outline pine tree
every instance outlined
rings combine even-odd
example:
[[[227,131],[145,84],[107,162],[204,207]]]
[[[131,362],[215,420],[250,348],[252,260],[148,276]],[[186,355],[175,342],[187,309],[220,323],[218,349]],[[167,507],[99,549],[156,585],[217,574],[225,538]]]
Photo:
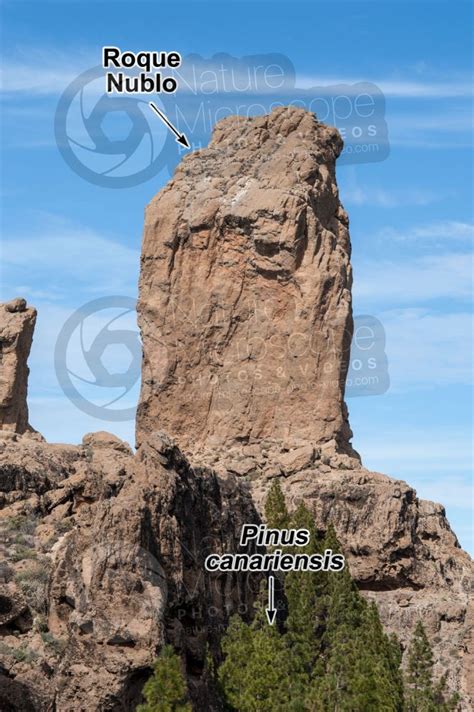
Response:
[[[342,572],[322,573],[318,575],[317,606],[321,660],[318,674],[313,676],[307,699],[308,709],[314,712],[337,709],[343,712],[365,711],[382,712],[397,712],[403,709],[403,683],[400,671],[400,653],[396,651],[395,644],[384,634],[375,605],[370,606],[360,594],[346,566]],[[324,542],[324,549],[330,549],[335,553],[341,551],[334,529],[329,526]]]
[[[403,709],[403,678],[400,667],[401,661],[401,649],[395,636],[389,637],[384,633],[376,605],[373,601],[369,606],[364,599],[364,610],[361,622],[361,629],[359,639],[360,659],[365,668],[365,674],[364,679],[370,680],[368,688],[369,699],[374,710],[392,710],[396,712]],[[357,682],[359,689],[363,689],[364,683]],[[364,670],[359,668],[359,674],[362,678]]]
[[[407,701],[409,712],[427,712],[433,709],[432,671],[433,665],[433,657],[431,648],[422,622],[418,621],[414,631],[410,647],[408,661],[408,674],[407,679],[409,686],[409,692]]]
[[[446,683],[447,677],[446,673],[436,685],[433,681],[433,656],[432,649],[422,622],[418,621],[413,634],[409,650],[407,674],[406,708],[407,712],[449,712],[458,708],[459,696],[456,694],[446,699]]]
[[[287,641],[291,651],[292,677],[294,686],[306,686],[317,662],[319,651],[318,641],[316,633],[317,620],[316,599],[317,593],[316,580],[317,574],[312,572],[293,571],[286,574],[284,584],[288,607],[288,615],[286,621]],[[292,553],[311,555],[322,552],[314,523],[314,518],[306,507],[302,503],[291,518],[290,524],[291,528],[308,530],[310,534],[310,542],[305,546],[291,549]]]
[[[159,657],[154,664],[154,673],[144,685],[143,692],[146,702],[137,707],[137,712],[192,712],[192,707],[187,701],[187,688],[181,665],[181,659],[174,651],[170,645],[164,647]]]
[[[275,626],[269,626],[262,608],[250,626],[236,616],[232,617],[222,645],[223,651],[226,657],[219,670],[218,675],[225,699],[232,709],[242,712],[265,712],[282,711],[291,709],[289,691],[290,681],[287,648],[284,640]]]
[[[369,605],[359,592],[346,566],[341,572],[306,572],[292,571],[281,577],[287,604],[287,616],[281,631],[277,626],[269,626],[263,613],[266,600],[265,589],[262,608],[251,625],[247,625],[238,618],[233,619],[222,644],[225,659],[218,673],[224,697],[231,709],[246,712],[284,711],[289,712],[377,712],[401,712],[403,708],[403,681],[400,670],[401,654],[396,638],[390,639],[384,633],[375,604]],[[300,505],[290,518],[280,486],[277,481],[271,487],[265,509],[268,526],[275,528],[304,528],[310,532],[310,542],[305,546],[286,549],[293,553],[312,555],[331,549],[333,553],[342,553],[334,528],[329,526],[324,539],[318,537],[313,517],[305,505]]]
[[[288,527],[289,519],[288,511],[286,505],[285,498],[278,479],[274,479],[267,496],[265,506],[265,518],[268,528],[284,529]]]
[[[237,617],[233,618],[222,643],[225,659],[217,674],[226,703],[239,712],[403,712],[454,712],[458,707],[459,696],[447,697],[445,674],[437,684],[432,683],[433,655],[422,624],[417,624],[409,654],[407,683],[405,687],[401,669],[401,648],[395,635],[389,637],[384,633],[375,603],[369,604],[359,592],[347,566],[340,572],[304,572],[292,571],[278,577],[284,590],[287,607],[286,620],[278,626],[269,626],[264,613],[267,592],[265,585],[261,595],[262,605],[252,624],[247,625]],[[318,537],[313,516],[303,504],[289,517],[280,484],[276,480],[270,489],[265,509],[267,523],[270,528],[306,528],[310,533],[310,542],[304,547],[287,548],[289,552],[310,555],[330,550],[334,553],[341,553],[335,530],[330,524],[323,539]]]
[[[446,672],[441,678],[434,688],[434,700],[437,710],[441,710],[443,712],[453,712],[458,709],[459,703],[461,698],[458,693],[455,693],[446,699],[447,691],[447,681],[448,673]]]

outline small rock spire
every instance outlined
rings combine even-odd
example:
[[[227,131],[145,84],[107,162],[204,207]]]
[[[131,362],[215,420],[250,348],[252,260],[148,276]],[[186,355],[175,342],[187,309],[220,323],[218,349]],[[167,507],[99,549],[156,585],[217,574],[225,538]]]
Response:
[[[28,307],[25,299],[17,298],[0,305],[0,430],[9,431],[21,434],[32,429],[28,422],[27,392],[29,369],[27,364],[32,342],[37,313],[33,307]]]

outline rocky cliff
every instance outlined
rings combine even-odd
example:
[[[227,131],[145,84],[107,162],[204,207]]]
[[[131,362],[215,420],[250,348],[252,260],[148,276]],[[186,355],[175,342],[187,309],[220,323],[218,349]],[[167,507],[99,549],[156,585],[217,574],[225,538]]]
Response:
[[[10,347],[7,374],[9,415],[0,426],[0,710],[133,710],[157,652],[169,641],[181,652],[196,710],[219,709],[203,672],[207,644],[216,649],[230,612],[250,614],[258,584],[256,575],[206,575],[202,565],[207,552],[236,551],[241,524],[261,518],[264,497],[274,477],[280,480],[291,509],[303,500],[313,513],[319,530],[333,522],[357,582],[364,594],[377,601],[386,630],[394,630],[405,645],[417,620],[422,618],[433,642],[438,671],[450,670],[450,686],[462,693],[464,711],[472,708],[469,672],[472,668],[472,561],[460,548],[440,505],[419,500],[408,484],[364,469],[352,448],[343,392],[351,330],[349,240],[347,218],[338,198],[333,165],[342,146],[338,134],[299,109],[277,110],[267,117],[254,119],[228,118],[217,126],[210,146],[185,158],[171,182],[148,206],[142,255],[139,310],[144,349],[142,394],[137,417],[137,452],[107,432],[86,435],[81,445],[49,445],[26,427],[26,359],[32,336],[22,341],[19,314],[35,314],[18,300],[0,311],[0,330]]]

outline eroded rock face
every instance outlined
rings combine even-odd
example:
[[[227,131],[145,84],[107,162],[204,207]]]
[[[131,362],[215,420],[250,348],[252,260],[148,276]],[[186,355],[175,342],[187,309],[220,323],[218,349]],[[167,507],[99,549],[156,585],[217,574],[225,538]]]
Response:
[[[134,456],[127,445],[106,432],[86,435],[81,446],[54,446],[25,437],[4,442],[0,460],[0,492],[0,528],[4,569],[0,569],[0,689],[6,689],[6,699],[0,690],[0,708],[9,701],[18,712],[24,708],[12,702],[18,689],[33,700],[31,709],[70,712],[78,710],[132,710],[140,700],[141,689],[164,642],[171,642],[186,660],[190,688],[197,709],[213,709],[213,702],[201,679],[208,644],[215,649],[230,614],[246,609],[250,615],[259,580],[256,576],[229,574],[210,577],[204,571],[204,558],[209,552],[236,551],[242,523],[260,521],[245,484],[230,476],[223,480],[209,470],[193,470],[176,445],[164,434],[155,432]],[[42,479],[36,474],[47,465],[49,476]],[[18,473],[9,487],[7,474]]]
[[[313,115],[298,109],[281,107],[267,116],[254,118],[230,117],[217,124],[209,147],[185,157],[168,184],[147,207],[142,251],[139,314],[144,350],[141,396],[137,419],[137,442],[158,426],[175,437],[186,452],[200,455],[266,441],[275,448],[290,447],[300,440],[317,443],[334,441],[340,451],[349,449],[350,432],[343,394],[352,326],[350,247],[347,216],[340,203],[335,178],[335,161],[343,146],[337,131],[318,122]]]
[[[30,429],[28,422],[27,390],[28,372],[27,360],[30,352],[37,313],[35,309],[27,306],[26,301],[20,297],[4,304],[0,304],[0,430],[22,433]]]
[[[423,620],[433,644],[437,674],[449,670],[449,685],[463,694],[462,710],[471,710],[472,638],[472,561],[460,548],[440,505],[419,500],[408,484],[361,468],[359,464],[313,448],[295,448],[282,455],[277,475],[267,468],[255,475],[258,458],[247,454],[245,464],[254,463],[250,474],[233,474],[192,466],[166,434],[154,432],[134,456],[128,445],[109,433],[87,434],[79,446],[47,444],[24,435],[2,441],[0,456],[0,636],[0,689],[16,710],[24,710],[16,699],[29,700],[30,710],[49,710],[54,701],[57,710],[133,710],[160,646],[170,641],[183,653],[196,710],[217,709],[201,676],[207,644],[215,647],[231,612],[251,612],[259,582],[256,575],[208,577],[202,567],[206,553],[236,552],[242,523],[257,521],[273,477],[279,476],[290,510],[304,500],[321,531],[333,522],[359,588],[377,602],[385,628],[396,633],[405,647],[419,618]]]

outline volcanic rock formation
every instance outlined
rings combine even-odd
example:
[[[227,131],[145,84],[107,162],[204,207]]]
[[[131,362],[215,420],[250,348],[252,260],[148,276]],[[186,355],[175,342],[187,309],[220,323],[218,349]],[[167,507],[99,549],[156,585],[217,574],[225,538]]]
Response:
[[[28,423],[27,389],[28,371],[27,360],[30,352],[36,318],[36,310],[27,306],[25,299],[17,298],[3,305],[0,319],[0,430],[5,430],[22,433],[31,428]]]
[[[339,201],[335,177],[335,161],[343,146],[338,132],[317,121],[304,110],[280,108],[270,115],[251,119],[233,116],[218,123],[208,148],[185,156],[168,186],[155,197],[147,208],[142,252],[139,315],[144,351],[141,396],[137,420],[137,442],[141,442],[158,424],[192,454],[214,453],[237,444],[261,446],[263,440],[283,449],[297,444],[334,441],[338,450],[349,451],[350,432],[343,394],[352,329],[350,248],[347,216]]]
[[[301,110],[280,108],[267,117],[226,119],[217,126],[210,147],[186,157],[169,184],[148,207],[141,267],[140,322],[144,345],[143,385],[137,424],[138,452],[109,433],[86,434],[80,446],[47,444],[27,427],[26,362],[36,313],[19,300],[0,308],[4,390],[0,442],[0,708],[14,712],[133,711],[155,658],[166,641],[181,652],[195,710],[220,709],[203,673],[207,644],[215,652],[229,616],[238,610],[251,613],[259,575],[206,574],[202,564],[207,553],[236,552],[242,523],[260,521],[265,496],[274,477],[280,479],[290,510],[304,500],[321,531],[333,523],[357,583],[366,596],[377,601],[383,624],[406,644],[421,617],[433,642],[437,672],[450,671],[449,686],[462,694],[462,710],[472,710],[472,607],[472,561],[460,548],[440,505],[419,500],[408,484],[364,469],[352,448],[343,391],[351,329],[349,242],[346,216],[339,202],[333,166],[342,144],[338,134]]]

